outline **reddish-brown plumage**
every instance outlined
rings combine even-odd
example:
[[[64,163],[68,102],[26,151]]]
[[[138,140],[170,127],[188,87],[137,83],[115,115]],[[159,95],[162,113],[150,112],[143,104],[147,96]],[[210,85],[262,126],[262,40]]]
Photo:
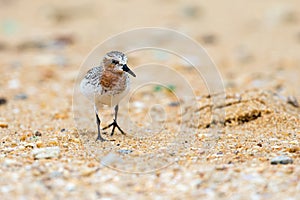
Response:
[[[122,86],[126,86],[126,80],[125,76],[121,76],[125,73],[124,72],[116,71],[118,72],[114,71],[107,69],[105,69],[101,77],[100,78],[100,82],[101,86],[107,90],[112,90],[117,87],[119,91],[119,89],[123,89]]]

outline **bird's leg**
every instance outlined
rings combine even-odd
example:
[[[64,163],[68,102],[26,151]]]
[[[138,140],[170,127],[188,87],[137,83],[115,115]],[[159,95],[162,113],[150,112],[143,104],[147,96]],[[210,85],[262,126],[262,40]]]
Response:
[[[111,134],[111,136],[113,135],[116,127],[117,127],[117,128],[121,133],[125,135],[125,133],[119,126],[117,122],[118,109],[118,105],[116,105],[115,108],[115,116],[113,122],[107,126],[102,129],[103,130],[110,128],[112,126],[113,126]]]
[[[97,135],[96,141],[100,140],[101,142],[106,141],[101,135],[100,130],[100,125],[101,121],[98,115],[98,113],[96,109],[96,106],[95,108],[96,120],[98,132],[98,137]]]
[[[114,133],[115,127],[117,127],[119,131],[123,134],[125,134],[125,133],[119,126],[117,122],[117,118],[119,106],[118,107],[118,103],[115,107],[115,116],[114,120],[113,124],[114,122],[113,128],[111,133],[111,137]]]

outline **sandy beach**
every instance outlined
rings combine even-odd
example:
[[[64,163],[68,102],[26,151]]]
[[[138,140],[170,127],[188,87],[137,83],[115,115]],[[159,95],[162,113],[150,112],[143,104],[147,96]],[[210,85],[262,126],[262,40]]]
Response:
[[[284,1],[200,1],[196,0],[188,1],[140,1],[136,0],[88,1],[40,1],[0,0],[0,152],[0,199],[7,199],[296,199],[300,199],[300,89],[300,2],[296,0]],[[103,131],[103,137],[112,140],[104,142],[95,141],[97,134],[93,105],[78,92],[79,81],[87,70],[100,63],[103,56],[101,52],[111,47],[100,44],[125,31],[141,29],[141,34],[148,27],[166,28],[186,35],[204,48],[200,57],[192,51],[192,44],[181,45],[175,35],[158,36],[157,47],[171,43],[174,50],[184,49],[190,61],[201,60],[194,67],[175,54],[153,49],[133,50],[134,45],[147,44],[147,38],[144,33],[120,43],[111,43],[114,47],[128,50],[128,64],[137,75],[136,79],[132,78],[133,91],[120,105],[119,122],[128,134],[124,135],[117,131],[112,137],[109,131]],[[112,108],[104,106],[100,108],[103,126],[108,125],[113,119]],[[188,94],[193,96],[193,101],[185,101],[182,97]],[[216,93],[209,89],[219,87]]]

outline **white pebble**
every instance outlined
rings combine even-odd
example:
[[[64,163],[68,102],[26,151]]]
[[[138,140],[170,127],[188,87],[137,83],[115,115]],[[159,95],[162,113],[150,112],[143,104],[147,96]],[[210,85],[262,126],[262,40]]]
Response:
[[[60,153],[60,148],[56,146],[54,147],[49,147],[41,148],[37,148],[32,150],[32,153],[35,159],[50,158],[58,157]]]
[[[12,89],[16,89],[20,87],[20,81],[17,79],[13,79],[9,81],[8,82],[8,88]]]
[[[145,107],[145,104],[144,103],[139,101],[135,101],[133,104],[134,107],[136,108],[140,108],[141,109]]]

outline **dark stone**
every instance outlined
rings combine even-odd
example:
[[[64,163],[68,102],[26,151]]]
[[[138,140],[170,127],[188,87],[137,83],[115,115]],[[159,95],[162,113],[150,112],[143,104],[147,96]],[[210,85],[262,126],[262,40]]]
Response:
[[[271,159],[271,163],[272,165],[283,164],[292,164],[293,162],[292,158],[285,156],[279,156],[275,157]]]
[[[1,98],[0,96],[0,105],[6,104],[7,102],[6,98]]]
[[[42,136],[42,133],[38,131],[36,131],[35,134],[35,136],[39,136],[38,137]]]
[[[16,100],[24,100],[28,98],[28,96],[26,94],[22,93],[15,95],[14,98]]]

